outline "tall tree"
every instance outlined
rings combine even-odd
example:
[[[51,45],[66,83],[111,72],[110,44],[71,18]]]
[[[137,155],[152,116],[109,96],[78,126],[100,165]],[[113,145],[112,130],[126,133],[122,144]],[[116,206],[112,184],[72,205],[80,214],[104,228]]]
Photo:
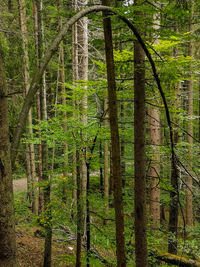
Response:
[[[5,74],[3,54],[1,43],[0,44],[0,266],[5,267],[16,267],[16,253],[15,230],[14,207],[12,176],[10,156],[10,145],[8,123],[8,110],[7,91],[5,78]]]
[[[26,95],[28,92],[30,86],[29,69],[29,65],[28,44],[27,32],[26,11],[26,5],[24,0],[19,0],[20,19],[21,33],[22,38],[23,54],[23,76],[24,94]],[[38,214],[38,206],[37,189],[36,185],[37,181],[36,171],[35,160],[35,153],[34,144],[32,143],[26,146],[28,150],[28,159],[26,160],[30,161],[31,179],[30,181],[31,185],[29,189],[32,189],[31,192],[32,209],[35,214]],[[31,138],[33,137],[32,120],[32,109],[30,109],[28,115],[27,122],[28,132]]]
[[[51,267],[51,260],[52,238],[52,234],[51,209],[50,205],[51,197],[51,190],[49,170],[48,161],[48,147],[47,140],[42,139],[41,145],[42,159],[42,183],[44,183],[43,196],[44,194],[44,212],[47,219],[45,226],[45,241],[44,254],[44,258],[43,267]],[[44,54],[44,32],[43,19],[42,15],[43,13],[43,0],[37,0],[36,4],[37,4],[38,31],[38,56],[39,68],[41,68],[41,60]],[[44,71],[38,82],[40,86],[40,104],[41,120],[47,121],[47,112],[46,89],[46,82],[45,73]]]
[[[77,23],[74,23],[73,27],[72,25],[72,84],[75,84],[78,79],[78,58],[77,39]],[[76,155],[77,157],[76,148],[77,150],[76,145],[73,144],[72,161],[72,181],[73,185],[72,194],[72,200],[75,205],[77,201],[77,176]],[[76,113],[75,115],[76,103],[75,98],[74,96],[72,101],[73,111],[73,117],[75,120]],[[73,0],[72,5],[73,10],[76,11],[77,9],[77,0]]]
[[[33,8],[34,28],[34,35],[35,49],[37,70],[39,70],[39,64],[40,66],[39,57],[39,52],[40,54],[39,48],[38,37],[39,39],[38,24],[38,6],[37,0],[34,0],[33,3]],[[37,170],[38,182],[41,183],[42,181],[42,149],[41,142],[39,142],[37,151],[38,157],[38,163]],[[36,94],[36,101],[37,119],[39,128],[40,128],[41,120],[40,98],[40,91],[37,91]],[[44,198],[43,193],[41,189],[41,186],[39,186],[38,208],[38,214],[41,214],[44,209]],[[42,130],[38,129],[38,139],[41,140],[41,131]]]
[[[147,249],[146,222],[146,172],[145,165],[146,167],[145,146],[145,54],[139,42],[135,40],[134,45],[134,165],[135,185],[134,189],[135,217],[135,251],[136,259],[135,257],[136,267],[144,267],[148,266]],[[145,15],[141,12],[137,12],[138,17]],[[138,1],[135,1],[134,5],[137,5]]]
[[[192,157],[193,131],[193,122],[192,118],[193,114],[193,78],[191,78],[187,81],[188,101],[188,115],[189,119],[187,128],[187,132],[188,152],[188,159],[190,163],[192,161]],[[193,225],[193,216],[192,195],[192,178],[189,174],[186,179],[186,186],[187,184],[186,191],[186,223],[189,227]],[[189,28],[189,32],[192,33],[194,28],[193,24],[194,10],[194,1],[192,0],[190,2],[190,9]],[[192,58],[193,58],[194,54],[194,45],[193,40],[190,40],[188,46],[188,56]],[[192,67],[190,64],[190,77],[192,74]]]
[[[114,184],[114,205],[115,209],[116,239],[117,264],[118,267],[126,266],[125,246],[124,231],[124,216],[123,212],[122,189],[121,164],[120,161],[120,144],[119,139],[118,118],[117,99],[116,92],[115,69],[113,53],[112,29],[111,24],[111,20],[108,12],[103,13],[104,20],[103,18],[104,36],[105,41],[106,63],[107,71],[108,93],[108,103],[110,122],[111,137],[112,155],[113,176]],[[102,5],[109,5],[109,2],[106,0],[102,0]]]
[[[59,80],[61,89],[62,97],[62,104],[65,108],[66,104],[66,98],[65,81],[65,73],[64,54],[64,44],[62,40],[59,47],[59,62],[60,66],[59,67]],[[63,176],[64,174],[63,189],[63,201],[66,202],[67,196],[67,188],[66,179],[68,175],[68,171],[67,173],[68,167],[68,147],[67,140],[65,140],[64,149],[64,169]],[[67,114],[66,110],[64,110],[62,115],[63,119],[63,131],[66,136],[67,133]],[[62,18],[62,17],[59,17],[59,31],[62,27],[62,23],[63,25]],[[59,0],[58,3],[58,9],[61,10],[62,10],[62,1]]]
[[[151,152],[151,161],[149,173],[150,179],[150,214],[153,228],[157,228],[159,226],[160,222],[160,190],[159,186],[160,172],[160,157],[159,148],[161,136],[160,129],[160,117],[159,110],[153,107],[150,107],[149,112],[150,120],[150,143],[152,147]]]
[[[78,149],[76,153],[77,170],[76,174],[77,190],[77,199],[76,197],[77,203],[77,218],[76,216],[77,222],[77,229],[76,246],[76,267],[80,267],[81,265],[81,255],[82,237],[82,211],[81,194],[81,187],[80,170],[80,165],[79,154]]]
[[[85,232],[86,223],[85,225],[86,215],[86,197],[87,177],[86,154],[86,148],[85,143],[87,136],[86,132],[84,128],[86,127],[87,123],[87,87],[86,83],[88,80],[88,18],[86,17],[82,17],[77,23],[77,35],[78,57],[78,80],[83,83],[82,85],[84,89],[84,91],[82,99],[80,106],[80,115],[82,124],[81,137],[83,145],[81,149],[82,153],[80,157],[82,163],[81,166],[81,174],[82,192],[81,192],[83,204],[83,212],[82,217],[83,215],[83,220],[84,234]],[[77,2],[78,8],[79,9],[88,5],[88,0],[82,0]]]
[[[160,121],[160,114],[159,109],[152,105],[149,109],[149,114],[150,118],[149,122],[150,126],[150,133],[151,155],[151,160],[149,172],[150,180],[150,214],[153,228],[157,228],[159,226],[160,222],[160,190],[159,186],[160,172],[160,153],[161,135],[160,126],[161,128]],[[159,29],[160,19],[158,18],[158,14],[155,14],[153,20],[154,18],[154,29],[157,30]],[[159,42],[158,36],[155,33],[155,37],[154,44],[158,44]]]
[[[172,239],[169,235],[168,246],[168,252],[175,254],[177,254],[177,245],[178,221],[178,203],[179,199],[178,190],[179,179],[180,177],[179,173],[174,167],[174,165],[172,161],[171,164],[171,184],[173,188],[173,189],[170,193],[170,199],[169,220],[169,232],[170,236],[172,233]],[[175,93],[176,101],[175,103],[178,108],[180,108],[180,96],[179,98],[180,92],[180,83],[177,83],[175,87]],[[175,145],[177,145],[179,141],[179,129],[177,128],[175,129],[174,130],[173,137]],[[174,47],[174,56],[177,60],[178,54],[178,48]],[[174,120],[177,125],[179,125],[179,121],[177,117],[175,117]],[[178,25],[176,22],[175,28],[175,32],[179,31],[178,30]]]

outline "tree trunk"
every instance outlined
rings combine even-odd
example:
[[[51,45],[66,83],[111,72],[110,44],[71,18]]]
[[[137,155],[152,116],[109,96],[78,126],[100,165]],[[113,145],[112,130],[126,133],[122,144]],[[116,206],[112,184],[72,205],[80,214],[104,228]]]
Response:
[[[82,127],[81,135],[83,146],[81,149],[82,152],[80,157],[81,159],[81,175],[82,191],[83,211],[83,215],[82,213],[83,218],[84,236],[86,232],[86,226],[85,222],[86,218],[86,197],[87,177],[86,154],[86,146],[84,145],[86,141],[86,137],[85,128],[87,124],[87,85],[81,85],[84,89],[84,93],[81,101],[80,108]],[[87,82],[88,80],[88,18],[86,17],[82,17],[77,23],[77,34],[78,56],[78,80],[83,82]],[[84,7],[88,5],[88,0],[82,0],[77,2],[78,4],[78,8]]]
[[[160,223],[160,189],[159,185],[160,173],[160,150],[159,146],[161,142],[160,123],[160,117],[159,110],[155,108],[151,107],[150,107],[149,111],[150,119],[150,143],[152,148],[151,149],[151,161],[149,173],[150,179],[150,213],[152,225],[153,228],[158,228]]]
[[[150,133],[151,155],[151,160],[149,173],[150,179],[150,215],[152,224],[152,228],[158,228],[160,224],[160,189],[159,185],[160,173],[160,150],[161,138],[160,113],[158,108],[154,108],[153,106],[150,106],[149,111],[150,121],[149,119],[150,129]],[[156,26],[153,26],[155,30],[159,30],[160,19],[156,17],[159,15],[157,14],[153,17],[155,25]],[[155,34],[155,37],[154,44],[159,44],[158,34]]]
[[[187,127],[187,131],[188,153],[188,160],[192,165],[192,151],[193,137],[192,139],[193,133],[193,122],[192,118],[193,114],[193,80],[194,79],[190,78],[187,83],[188,99],[188,114],[189,119]],[[186,178],[186,185],[187,183],[186,192],[186,225],[191,226],[193,225],[193,215],[192,194],[192,189],[193,191],[192,184],[192,177],[188,175]],[[194,27],[193,25],[194,7],[194,1],[192,0],[191,1],[190,21],[189,28],[189,32],[193,33],[192,32]],[[188,52],[188,56],[193,58],[194,54],[194,45],[192,40],[190,40],[189,43]],[[188,75],[192,75],[192,69],[190,65],[190,74]],[[190,165],[189,168],[191,168]]]
[[[37,66],[37,70],[39,70],[39,48],[38,39],[39,35],[38,28],[38,13],[37,0],[34,0],[33,3],[33,7],[34,27],[34,35],[35,47]],[[38,145],[38,164],[37,168],[38,182],[41,184],[42,182],[42,152],[41,141]],[[38,206],[38,214],[40,214],[43,212],[44,208],[44,198],[43,193],[41,189],[41,185],[39,187]],[[36,106],[37,114],[38,126],[40,126],[41,117],[40,102],[40,91],[37,91],[36,96]],[[38,139],[41,139],[41,131],[42,130],[38,129],[38,136],[37,134]]]
[[[126,184],[126,172],[125,155],[125,135],[124,137],[125,129],[124,120],[125,116],[124,111],[124,104],[123,101],[120,105],[120,116],[122,124],[121,129],[122,129],[121,144],[121,162],[122,160],[121,165],[122,181],[122,187],[125,188]]]
[[[175,168],[173,162],[171,162],[171,169],[172,167],[171,174],[171,184],[173,188],[173,189],[170,193],[170,198],[169,221],[169,232],[170,236],[172,233],[173,237],[171,238],[169,235],[168,246],[168,252],[170,253],[177,254],[177,248],[178,242],[177,244],[178,226],[178,198],[179,198],[178,194],[179,174]],[[177,108],[180,108],[180,95],[179,97],[180,89],[180,84],[179,82],[176,86],[175,91],[175,96],[176,100],[175,104]],[[173,136],[175,145],[178,144],[179,140],[179,133],[178,129],[174,129],[174,134]],[[177,58],[178,56],[178,50],[176,46],[174,49],[174,57]],[[179,121],[176,117],[174,120],[177,125],[179,125]],[[175,31],[177,32],[177,24],[175,27]]]
[[[107,215],[109,208],[109,158],[108,154],[109,150],[109,142],[108,140],[104,140],[104,192],[105,206],[105,211]],[[104,114],[106,111],[106,114],[104,118],[103,123],[104,127],[106,128],[108,124],[108,117],[109,119],[108,112],[108,108],[107,99],[108,98],[104,99]]]
[[[81,188],[80,171],[80,164],[79,153],[77,149],[76,155],[77,169],[76,173],[77,185],[77,222],[77,230],[76,247],[76,267],[80,267],[81,265],[81,255],[82,237],[82,211],[81,194]]]
[[[12,176],[10,157],[10,145],[8,123],[8,112],[7,91],[5,79],[5,73],[2,48],[0,43],[0,267],[16,267],[16,253],[15,230],[14,207]]]
[[[62,97],[62,104],[65,108],[66,104],[66,98],[65,93],[66,95],[65,84],[65,73],[64,54],[64,46],[63,41],[61,41],[59,49],[59,80],[61,89]],[[66,179],[68,175],[68,147],[67,140],[65,140],[64,148],[63,153],[64,151],[64,169],[63,174],[64,178],[63,185],[63,194],[62,198],[64,202],[65,203],[66,203],[67,197],[67,184]],[[67,113],[65,110],[62,112],[63,122],[63,130],[65,137],[67,133]],[[60,0],[58,0],[58,9],[61,9],[62,11],[62,1]],[[59,31],[62,27],[62,19],[63,18],[59,17]]]
[[[76,84],[75,83],[78,79],[78,58],[77,39],[77,23],[75,23],[72,27],[72,84]],[[77,202],[77,186],[76,167],[76,149],[77,149],[75,144],[73,144],[74,148],[72,154],[72,180],[73,184],[72,195],[72,200],[75,205]],[[72,102],[73,110],[73,116],[74,120],[76,116],[75,112],[76,108],[76,102],[74,98]],[[77,9],[77,0],[73,0],[72,6],[74,11],[78,10]]]
[[[117,102],[116,89],[115,74],[115,70],[113,52],[112,31],[111,24],[111,20],[108,12],[104,12],[103,15],[104,18],[103,21],[105,44],[106,60],[107,70],[108,92],[108,99],[110,122],[111,137],[112,155],[113,172],[114,182],[114,201],[115,211],[116,233],[116,241],[117,263],[117,267],[125,267],[126,265],[125,247],[124,230],[124,216],[123,212],[122,189],[121,164],[120,161],[120,145],[119,138],[118,121]],[[102,4],[108,5],[108,0],[102,0]]]
[[[135,41],[134,46],[134,159],[135,181],[134,195],[135,207],[135,257],[136,267],[144,267],[148,266],[147,249],[146,222],[146,172],[145,168],[146,164],[145,149],[145,55],[143,50],[141,46],[138,41]],[[142,16],[143,14],[139,13],[138,15]]]
[[[26,19],[26,8],[25,1],[23,0],[19,0],[20,19],[21,25],[22,44],[23,46],[23,64],[24,68],[23,72],[23,76],[24,90],[26,96],[30,87],[29,68],[28,44],[27,34]],[[37,189],[35,184],[37,183],[36,169],[35,164],[35,158],[34,143],[33,145],[32,143],[28,145],[30,151],[30,155],[29,160],[30,158],[31,176],[31,180],[32,186],[31,184],[32,191],[31,196],[32,194],[32,209],[33,213],[38,214],[38,206]],[[33,137],[32,120],[32,109],[30,109],[28,115],[27,122],[28,132],[31,138]]]
[[[44,198],[44,211],[46,219],[45,226],[44,225],[45,233],[44,258],[43,267],[50,267],[51,265],[52,234],[51,211],[50,203],[51,199],[50,200],[51,194],[51,190],[49,174],[48,157],[48,146],[46,140],[42,140],[41,146],[42,150],[42,182],[44,186],[43,192]],[[44,49],[44,34],[42,14],[43,8],[43,0],[37,0],[38,27],[38,54],[39,68],[41,68],[41,58],[43,57]],[[40,103],[41,121],[47,121],[47,112],[46,91],[46,87],[45,72],[43,74],[38,82],[40,82]]]
[[[103,174],[103,169],[102,165],[103,161],[102,144],[102,140],[100,140],[99,143],[99,160],[100,166],[99,170],[100,174],[100,192],[103,199],[104,193],[104,189]]]

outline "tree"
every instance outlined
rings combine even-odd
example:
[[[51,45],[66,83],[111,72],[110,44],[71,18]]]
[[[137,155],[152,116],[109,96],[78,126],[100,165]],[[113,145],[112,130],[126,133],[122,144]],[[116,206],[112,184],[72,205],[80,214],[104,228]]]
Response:
[[[188,99],[188,116],[190,119],[188,123],[187,132],[188,152],[189,157],[189,161],[192,160],[192,151],[193,137],[193,124],[191,120],[191,118],[193,115],[193,79],[191,78],[187,81]],[[192,178],[190,175],[188,175],[186,181],[187,186],[186,191],[186,223],[189,227],[193,225],[193,217],[192,196],[192,187],[193,183]],[[193,26],[194,8],[194,2],[195,1],[191,0],[190,3],[191,6],[189,24],[189,31],[192,32],[194,28]],[[194,47],[193,40],[190,40],[188,46],[188,56],[193,57],[194,53]],[[190,74],[191,76],[192,69],[190,65]]]
[[[153,228],[157,228],[159,226],[160,222],[160,189],[159,185],[160,173],[160,153],[161,135],[160,114],[159,109],[153,106],[154,104],[149,108],[149,113],[150,141],[151,147],[152,145],[151,152],[151,160],[149,169],[150,183],[150,214]],[[157,14],[155,15],[154,16],[154,22],[155,24],[154,29],[157,30],[159,29],[159,25],[160,21],[156,18]],[[159,43],[158,36],[155,36],[155,39],[154,44],[158,44]]]
[[[134,171],[135,171],[134,175],[135,177],[134,194],[135,212],[134,210],[135,218],[135,244],[136,266],[140,267],[148,265],[147,255],[146,216],[146,181],[145,158],[145,54],[143,49],[138,41],[135,41],[134,44]],[[138,15],[142,16],[144,14],[140,13]]]
[[[116,242],[117,262],[117,266],[121,267],[126,265],[125,247],[124,232],[124,217],[123,212],[122,189],[121,164],[120,161],[120,145],[119,138],[118,121],[117,100],[116,93],[115,70],[113,54],[112,31],[111,24],[111,20],[108,12],[103,12],[104,21],[103,19],[104,33],[105,42],[106,62],[107,70],[108,92],[108,103],[110,123],[111,136],[112,156],[112,160],[114,187],[114,203],[115,211],[116,233]],[[102,4],[108,5],[108,0],[102,0]]]
[[[30,86],[29,69],[29,65],[28,44],[27,34],[26,15],[26,8],[25,1],[21,0],[19,1],[19,5],[20,15],[22,42],[23,50],[23,67],[24,65],[23,74],[23,78],[24,94],[25,96],[28,92]],[[30,191],[31,196],[32,208],[33,211],[37,216],[38,212],[38,205],[37,190],[36,185],[37,179],[36,175],[35,156],[34,144],[27,144],[26,147],[28,151],[27,156],[27,160],[30,165],[30,173],[31,179],[27,182],[29,183],[28,188],[31,192]],[[32,109],[30,109],[28,115],[27,121],[27,125],[28,131],[30,138],[33,138],[32,119]]]
[[[10,145],[8,123],[8,112],[7,91],[5,77],[5,73],[3,55],[3,51],[0,43],[0,130],[0,192],[0,253],[0,266],[5,267],[16,267],[16,253],[15,230],[14,206],[13,191],[12,178],[12,174],[10,156]]]

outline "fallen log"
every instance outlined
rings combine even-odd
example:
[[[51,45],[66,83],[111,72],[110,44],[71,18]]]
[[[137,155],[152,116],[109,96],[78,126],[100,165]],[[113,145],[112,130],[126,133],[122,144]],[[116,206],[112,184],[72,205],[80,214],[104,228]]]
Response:
[[[165,262],[169,264],[171,264],[183,267],[200,267],[200,262],[196,261],[197,260],[188,259],[184,257],[175,255],[165,252],[159,252],[159,254],[153,254],[152,256],[158,260]]]

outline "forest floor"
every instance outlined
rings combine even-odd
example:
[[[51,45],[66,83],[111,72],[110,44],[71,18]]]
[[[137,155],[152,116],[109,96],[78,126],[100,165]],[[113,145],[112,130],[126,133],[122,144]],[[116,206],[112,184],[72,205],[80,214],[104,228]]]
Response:
[[[44,238],[40,238],[35,236],[34,234],[37,229],[31,228],[33,229],[28,230],[28,231],[24,229],[16,227],[17,245],[17,254],[18,266],[21,267],[42,267],[43,265]],[[72,246],[64,245],[54,242],[53,241],[52,252],[52,259],[53,263],[52,266],[67,267],[71,267],[75,265],[73,264],[69,264],[65,262],[62,261],[62,258],[67,255],[73,255],[73,251],[71,251]]]
[[[41,231],[39,227],[35,226],[28,221],[26,214],[21,214],[19,219],[17,214],[16,232],[17,252],[17,257],[18,265],[16,266],[23,267],[42,267],[43,265],[44,240],[44,238],[39,236]],[[55,267],[57,266],[62,267],[70,267],[74,266],[74,263],[66,263],[66,258],[71,259],[69,257],[74,258],[73,252],[74,250],[73,245],[60,243],[59,244],[58,240],[53,240],[52,253],[52,266]],[[13,186],[16,200],[20,201],[16,195],[19,195],[27,190],[27,178],[21,178],[21,179],[13,180]],[[23,222],[23,216],[25,219]],[[68,259],[67,262],[71,262]],[[19,207],[16,208],[19,210]]]

